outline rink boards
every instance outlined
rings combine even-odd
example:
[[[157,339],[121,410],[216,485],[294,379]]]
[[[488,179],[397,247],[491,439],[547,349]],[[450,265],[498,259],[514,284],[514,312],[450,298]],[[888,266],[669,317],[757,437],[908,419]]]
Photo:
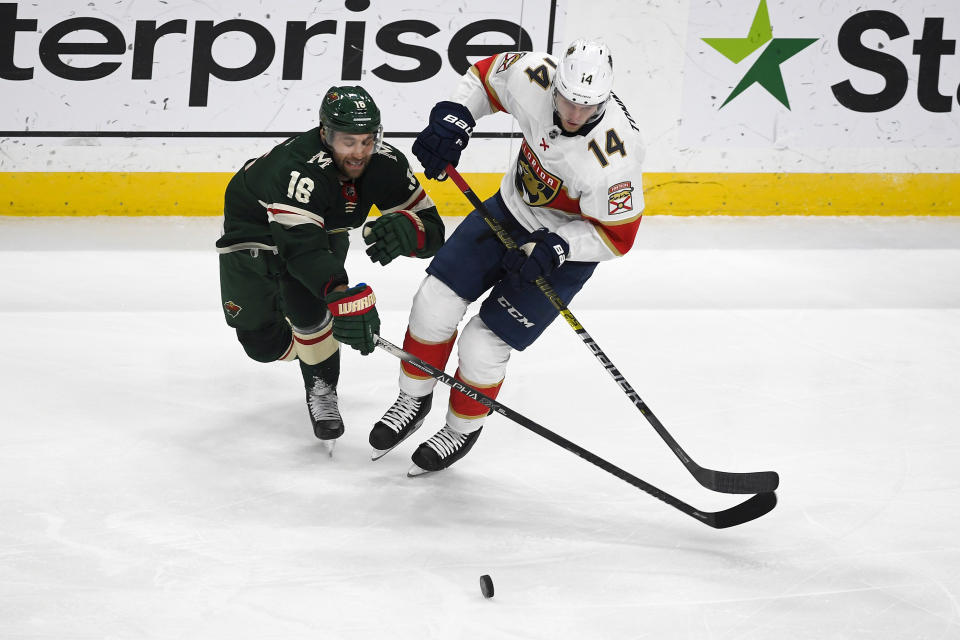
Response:
[[[960,173],[654,173],[644,175],[645,215],[709,215],[752,216],[763,215],[813,215],[960,216]],[[141,216],[146,215],[213,216],[222,214],[223,191],[232,174],[217,172],[0,172],[0,215],[23,216]],[[462,216],[469,212],[469,203],[451,182],[428,181],[417,175],[443,215]],[[464,173],[475,192],[486,198],[498,189],[502,173]]]

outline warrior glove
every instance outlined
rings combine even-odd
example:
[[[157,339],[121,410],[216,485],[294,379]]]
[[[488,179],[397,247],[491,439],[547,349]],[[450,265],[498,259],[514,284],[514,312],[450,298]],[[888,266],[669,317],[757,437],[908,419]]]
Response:
[[[375,305],[376,299],[371,287],[363,282],[345,290],[332,292],[326,295],[327,306],[333,316],[333,335],[337,340],[358,350],[364,355],[371,353],[376,346],[374,336],[380,329],[380,321]]]
[[[565,261],[569,252],[569,245],[562,237],[541,227],[528,236],[527,242],[518,248],[508,250],[502,259],[501,266],[510,278],[514,278],[524,282],[534,282],[541,276],[546,277]]]
[[[401,210],[385,214],[364,226],[363,239],[368,246],[366,252],[372,262],[378,262],[384,266],[399,256],[415,256],[426,247],[427,236],[423,221],[415,213],[405,210]]]
[[[428,125],[417,137],[412,146],[412,151],[424,167],[425,176],[429,179],[446,179],[444,172],[448,164],[457,165],[462,151],[467,145],[476,123],[472,115],[466,107],[458,103],[447,101],[441,101],[435,105],[431,111]]]

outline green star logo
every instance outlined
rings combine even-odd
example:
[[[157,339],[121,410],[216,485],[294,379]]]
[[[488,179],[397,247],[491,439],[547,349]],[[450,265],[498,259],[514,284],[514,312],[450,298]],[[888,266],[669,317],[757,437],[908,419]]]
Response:
[[[751,86],[758,83],[790,110],[789,101],[780,68],[781,64],[815,42],[818,38],[774,38],[766,0],[761,0],[747,36],[740,38],[703,38],[703,41],[733,62],[737,64],[766,44],[768,45],[723,103],[721,109]]]

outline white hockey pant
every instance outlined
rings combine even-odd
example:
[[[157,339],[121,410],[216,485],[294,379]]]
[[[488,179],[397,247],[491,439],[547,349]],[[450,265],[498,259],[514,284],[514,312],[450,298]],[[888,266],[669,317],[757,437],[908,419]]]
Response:
[[[408,323],[409,331],[414,338],[423,342],[438,343],[446,341],[454,334],[469,305],[469,301],[459,297],[446,284],[429,274],[424,280],[415,296]],[[494,386],[503,380],[512,349],[489,329],[479,316],[474,316],[468,321],[457,341],[460,377],[468,384],[479,386]],[[400,389],[409,394],[417,397],[426,395],[434,389],[437,381],[431,377],[420,381],[401,373],[399,377]],[[448,425],[464,434],[482,427],[485,417],[466,419],[456,415],[448,409],[446,421]]]

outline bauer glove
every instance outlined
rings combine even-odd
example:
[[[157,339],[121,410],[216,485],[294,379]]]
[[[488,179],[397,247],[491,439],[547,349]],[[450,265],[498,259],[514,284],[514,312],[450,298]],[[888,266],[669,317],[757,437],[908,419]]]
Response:
[[[404,210],[386,214],[364,226],[363,239],[368,246],[366,252],[371,260],[385,266],[395,258],[399,256],[414,256],[426,246],[426,231],[422,220],[414,213]]]
[[[533,232],[522,246],[507,251],[500,264],[509,277],[518,279],[525,282],[534,282],[541,276],[546,277],[566,260],[569,249],[568,243],[560,236],[544,228],[540,228]]]
[[[424,167],[425,176],[429,179],[445,179],[444,171],[448,164],[457,165],[462,151],[467,145],[476,123],[469,110],[461,104],[448,101],[441,101],[435,105],[431,111],[428,126],[417,136],[411,150]]]
[[[375,349],[374,335],[380,331],[380,321],[375,305],[376,299],[371,287],[363,282],[348,289],[329,293],[326,297],[327,306],[333,316],[333,335],[335,339],[358,350],[365,356]]]

